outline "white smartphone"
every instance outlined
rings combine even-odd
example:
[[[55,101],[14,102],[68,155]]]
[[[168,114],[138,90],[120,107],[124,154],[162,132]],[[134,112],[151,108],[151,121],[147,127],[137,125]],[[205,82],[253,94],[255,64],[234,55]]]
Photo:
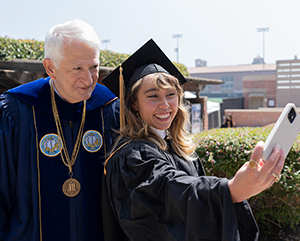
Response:
[[[279,144],[284,151],[285,159],[288,154],[299,133],[300,129],[300,117],[296,107],[294,103],[288,103],[285,107],[278,119],[276,123],[265,142],[262,157],[263,160],[266,161],[272,152],[275,145]]]

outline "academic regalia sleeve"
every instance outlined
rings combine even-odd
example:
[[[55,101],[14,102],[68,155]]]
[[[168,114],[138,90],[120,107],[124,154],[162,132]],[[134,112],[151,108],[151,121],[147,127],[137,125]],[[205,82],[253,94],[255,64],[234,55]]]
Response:
[[[8,93],[0,95],[0,240],[39,240],[39,230],[37,182],[37,172],[36,161],[32,164],[31,159],[36,160],[36,150],[34,129],[33,125],[32,108],[27,104],[19,100]],[[22,114],[22,120],[20,117]]]
[[[105,175],[103,175],[102,178],[102,216],[103,220],[104,238],[105,241],[124,241],[128,240],[124,232],[120,226],[112,211],[112,210],[108,196],[107,191],[107,187]]]
[[[9,216],[12,212],[13,206],[16,201],[16,197],[15,193],[16,189],[16,182],[14,181],[16,177],[16,165],[13,151],[11,147],[16,146],[15,140],[17,140],[16,135],[18,128],[13,120],[12,116],[7,110],[7,99],[0,98],[0,240],[4,240],[5,237],[8,230]]]
[[[178,169],[174,160],[165,152],[160,151],[156,146],[142,141],[132,141],[115,154],[107,163],[107,184],[109,197],[115,214],[127,236],[133,241],[144,240],[166,241],[170,240],[191,241],[208,240],[248,240],[256,240],[258,231],[251,212],[243,210],[246,203],[241,203],[237,207],[233,204],[228,186],[228,180],[224,178],[191,176],[185,172]],[[249,221],[250,235],[245,239],[239,233],[238,225],[241,219]],[[240,214],[248,216],[236,218]],[[237,215],[236,210],[241,210]]]

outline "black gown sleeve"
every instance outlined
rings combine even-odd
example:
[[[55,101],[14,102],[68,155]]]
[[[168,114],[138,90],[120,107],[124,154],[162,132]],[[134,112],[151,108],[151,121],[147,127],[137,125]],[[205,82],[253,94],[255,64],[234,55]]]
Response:
[[[200,176],[192,176],[179,168],[174,158],[166,152],[160,151],[154,144],[143,141],[133,141],[119,151],[108,161],[106,178],[108,191],[108,196],[111,203],[113,212],[127,236],[133,241],[144,240],[166,241],[171,240],[189,241],[210,240],[255,240],[258,232],[256,224],[251,213],[244,211],[246,203],[241,204],[238,209],[243,211],[236,213],[236,207],[232,202],[227,179],[223,178]],[[242,214],[247,216],[250,228],[249,232],[254,234],[252,239],[242,239],[239,230],[239,220],[236,216]]]
[[[17,145],[18,124],[14,120],[15,117],[17,117],[17,112],[10,113],[10,109],[8,105],[9,100],[10,99],[1,94],[0,99],[0,241],[5,240],[7,234],[9,229],[10,216],[14,207],[16,203],[16,191],[17,183],[15,180],[17,173],[16,153],[13,147]],[[13,99],[10,101],[13,102]]]
[[[127,241],[128,239],[118,222],[114,214],[113,213],[112,208],[109,201],[108,194],[106,179],[104,174],[103,173],[102,186],[102,216],[103,220],[104,240],[107,241]]]

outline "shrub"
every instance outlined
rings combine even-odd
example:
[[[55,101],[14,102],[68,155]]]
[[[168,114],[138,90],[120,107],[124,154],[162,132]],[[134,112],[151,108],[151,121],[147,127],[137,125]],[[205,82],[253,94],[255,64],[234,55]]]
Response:
[[[1,38],[0,36],[0,60],[24,59],[28,59],[41,60],[44,58],[44,43],[43,41],[39,41],[27,39],[26,40],[16,39],[12,39],[6,36],[7,37]]]
[[[185,76],[189,76],[189,72],[187,70],[186,66],[182,64],[173,62],[173,63],[181,73],[181,74]]]
[[[300,148],[300,137],[299,134],[285,161],[281,180],[263,192],[253,197],[248,200],[251,206],[254,215],[260,227],[261,231],[264,235],[272,235],[272,230],[286,226],[294,229],[299,222],[300,218],[299,186],[300,176],[299,152]],[[207,175],[222,177],[232,178],[236,172],[244,163],[250,159],[251,153],[257,142],[261,140],[265,141],[273,126],[251,128],[247,127],[243,128],[214,129],[200,133],[194,136],[194,139],[199,145],[196,151],[203,163]]]
[[[12,39],[6,36],[7,37],[0,37],[0,60],[24,59],[28,59],[41,60],[44,58],[44,41],[39,41],[32,39],[33,40],[28,39],[24,40],[20,39]],[[125,54],[117,53],[107,50],[101,50],[99,59],[101,66],[114,67],[118,66],[127,59],[131,55]],[[183,64],[174,63],[176,66],[184,76],[189,76],[187,69]]]
[[[100,53],[100,65],[103,66],[112,67],[116,67],[118,66],[127,59],[130,55],[124,54],[115,53],[111,51],[107,50],[101,50]]]

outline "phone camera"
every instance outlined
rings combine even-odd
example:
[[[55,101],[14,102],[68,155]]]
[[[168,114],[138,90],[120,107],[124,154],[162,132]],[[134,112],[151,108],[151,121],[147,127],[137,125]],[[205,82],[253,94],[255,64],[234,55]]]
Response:
[[[288,114],[288,118],[290,123],[292,124],[296,116],[296,113],[293,107]]]

